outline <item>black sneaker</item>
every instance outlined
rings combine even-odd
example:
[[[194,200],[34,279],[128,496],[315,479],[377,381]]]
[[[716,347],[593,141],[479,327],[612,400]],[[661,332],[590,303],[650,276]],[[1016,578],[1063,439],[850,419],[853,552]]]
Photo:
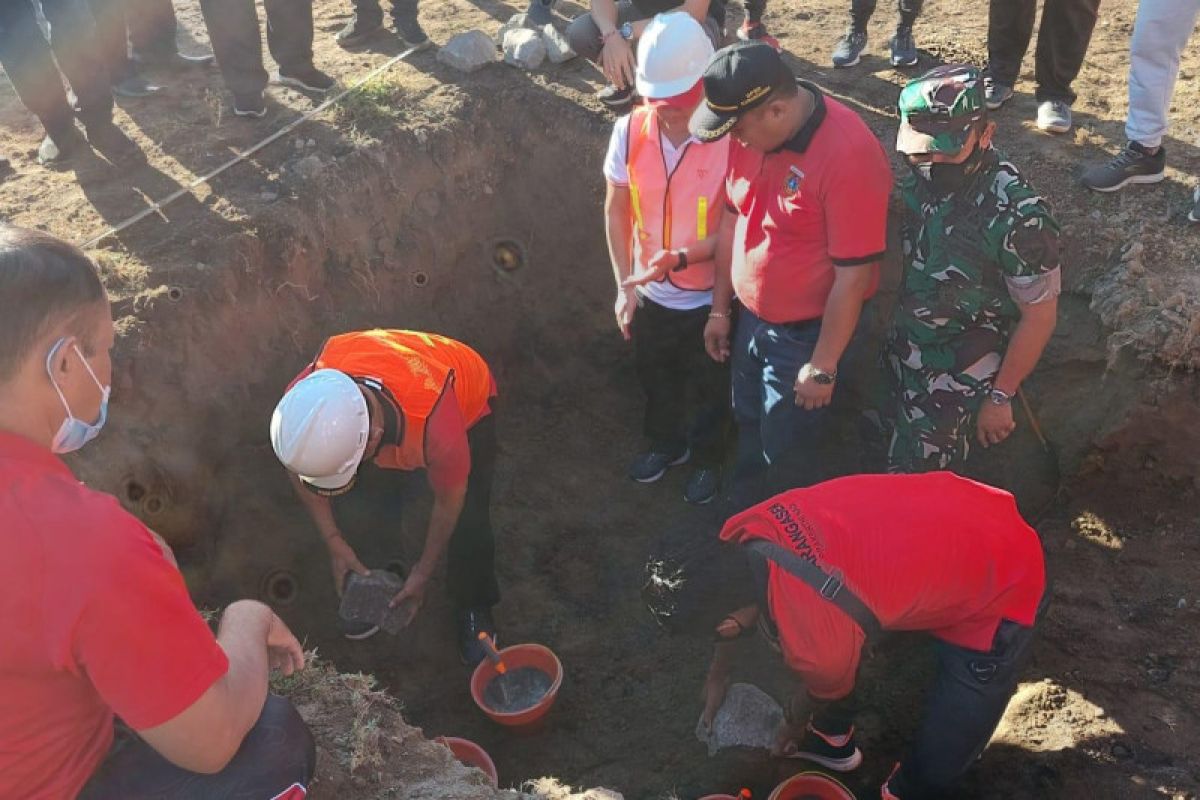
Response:
[[[837,772],[848,772],[854,770],[862,763],[863,755],[854,743],[853,728],[845,735],[827,735],[816,730],[810,723],[807,727],[804,737],[797,743],[793,743],[785,754],[787,757],[807,760]]]
[[[596,96],[602,103],[612,110],[616,111],[625,109],[632,105],[634,94],[634,90],[632,86],[628,86],[623,89],[618,89],[615,85],[609,84],[598,92]]]
[[[628,473],[630,478],[640,483],[651,483],[660,479],[669,467],[685,464],[690,458],[691,454],[690,449],[685,449],[681,454],[671,454],[652,451],[638,455],[631,464]]]
[[[138,75],[132,75],[111,86],[113,94],[119,97],[130,98],[143,98],[152,96],[162,93],[166,87],[152,83]]]
[[[480,608],[456,612],[456,625],[460,658],[465,665],[472,669],[488,655],[479,640],[480,632],[486,633],[496,647],[498,637],[490,609]]]
[[[406,49],[425,50],[433,45],[415,16],[410,17],[393,19],[397,35]]]
[[[172,68],[205,68],[211,66],[215,63],[215,58],[212,54],[192,55],[185,54],[177,51],[133,51],[131,58],[137,65]]]
[[[1015,95],[1013,86],[994,81],[990,76],[985,76],[984,80],[985,84],[985,104],[988,110],[997,110]]]
[[[898,28],[890,41],[891,56],[890,61],[893,67],[909,67],[917,64],[919,57],[911,29],[907,28]]]
[[[1190,222],[1195,223],[1200,223],[1200,187],[1198,187],[1194,190],[1193,199],[1194,205],[1187,217]]]
[[[318,93],[324,93],[336,87],[336,81],[330,76],[311,65],[287,71],[280,69],[276,74],[274,80],[278,84],[303,91]]]
[[[1101,192],[1111,192],[1116,191],[1131,183],[1148,184],[1160,182],[1165,178],[1165,148],[1161,147],[1153,154],[1137,142],[1129,141],[1121,151],[1108,162],[1090,167],[1083,174],[1081,180],[1087,188]]]
[[[720,469],[713,467],[697,467],[693,472],[685,487],[684,498],[686,502],[696,505],[703,505],[712,501],[716,495],[720,484]]]
[[[846,34],[841,37],[835,45],[832,55],[832,60],[834,67],[841,68],[850,67],[858,64],[862,53],[868,44],[868,35],[866,31],[861,31],[851,28]]]
[[[235,95],[233,113],[237,116],[251,118],[261,118],[265,116],[267,112],[267,107],[263,93],[259,92],[257,95],[245,96],[240,97]]]
[[[64,163],[80,150],[88,147],[87,141],[73,124],[68,128],[54,134],[47,134],[38,149],[37,159],[40,164],[47,165],[54,165]]]
[[[371,23],[362,20],[356,14],[335,37],[336,43],[343,48],[350,49],[358,47],[364,44],[383,30],[382,20]]]

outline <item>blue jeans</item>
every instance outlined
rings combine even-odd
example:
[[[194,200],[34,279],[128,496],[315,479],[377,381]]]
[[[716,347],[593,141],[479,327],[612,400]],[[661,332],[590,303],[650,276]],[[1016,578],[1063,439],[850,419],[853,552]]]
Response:
[[[738,438],[731,499],[736,509],[747,507],[785,489],[812,484],[818,477],[814,451],[828,418],[829,407],[810,411],[795,405],[794,384],[801,367],[811,360],[820,332],[820,319],[796,323],[771,323],[760,319],[743,307],[739,309],[732,350],[732,400]]]

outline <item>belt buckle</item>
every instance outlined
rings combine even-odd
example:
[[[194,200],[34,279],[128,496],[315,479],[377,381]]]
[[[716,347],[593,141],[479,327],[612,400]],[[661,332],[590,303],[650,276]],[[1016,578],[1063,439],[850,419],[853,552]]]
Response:
[[[819,590],[819,594],[826,600],[833,601],[844,586],[844,577],[840,570],[834,570],[828,574],[824,583]]]

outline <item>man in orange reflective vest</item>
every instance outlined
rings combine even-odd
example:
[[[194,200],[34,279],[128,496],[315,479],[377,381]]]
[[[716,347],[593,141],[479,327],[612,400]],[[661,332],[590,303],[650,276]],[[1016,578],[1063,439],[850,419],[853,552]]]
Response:
[[[617,291],[615,310],[618,327],[627,340],[633,339],[638,376],[647,399],[644,427],[649,449],[636,457],[629,470],[630,478],[646,484],[660,479],[668,468],[695,459],[695,468],[685,488],[685,500],[698,504],[708,503],[717,493],[729,415],[729,368],[706,357],[703,332],[711,311],[716,236],[725,204],[724,183],[729,151],[728,139],[706,144],[690,137],[687,120],[704,97],[700,78],[713,50],[704,29],[687,13],[675,12],[654,17],[640,39],[636,81],[639,92],[648,102],[615,124],[604,169],[607,181],[606,230]],[[695,399],[689,427],[685,399],[690,387]]]
[[[402,609],[410,623],[423,603],[429,582],[442,554],[448,552],[448,582],[457,622],[460,656],[472,667],[485,655],[478,639],[480,632],[496,637],[490,611],[500,598],[494,571],[494,542],[489,507],[496,443],[492,402],[497,390],[486,361],[467,345],[442,336],[411,331],[378,329],[337,335],[327,340],[314,360],[295,379],[276,408],[270,426],[272,445],[329,549],[335,583],[340,593],[348,572],[368,572],[340,532],[331,498],[351,490],[362,464],[369,460],[382,469],[409,470],[425,469],[435,496],[423,551],[391,605]],[[347,638],[364,639],[379,630],[375,625],[344,629]]]

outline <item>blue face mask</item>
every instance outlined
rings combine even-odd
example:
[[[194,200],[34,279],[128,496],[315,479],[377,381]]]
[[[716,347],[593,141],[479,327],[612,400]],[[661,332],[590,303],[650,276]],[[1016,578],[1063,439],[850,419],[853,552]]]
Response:
[[[74,417],[65,396],[55,380],[52,365],[55,354],[66,340],[61,338],[51,349],[47,357],[46,368],[51,381],[67,414],[51,444],[51,448],[54,453],[61,454],[77,451],[97,436],[106,422],[108,404],[111,388],[101,384],[77,345],[72,347],[101,392],[101,401],[98,420],[94,423],[88,423]]]

